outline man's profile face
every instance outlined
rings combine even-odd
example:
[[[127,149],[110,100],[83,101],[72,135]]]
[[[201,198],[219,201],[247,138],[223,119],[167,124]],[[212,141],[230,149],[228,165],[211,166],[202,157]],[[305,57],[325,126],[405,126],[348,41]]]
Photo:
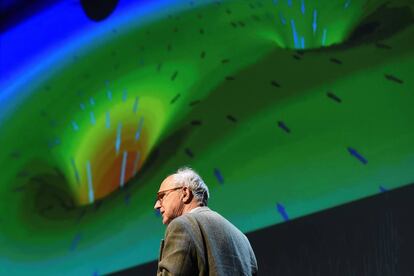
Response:
[[[182,214],[183,206],[181,189],[173,189],[177,187],[174,184],[174,178],[172,174],[166,178],[161,184],[158,192],[160,192],[160,199],[156,201],[154,208],[159,210],[162,216],[163,220],[162,219],[163,224],[168,224],[175,218]]]

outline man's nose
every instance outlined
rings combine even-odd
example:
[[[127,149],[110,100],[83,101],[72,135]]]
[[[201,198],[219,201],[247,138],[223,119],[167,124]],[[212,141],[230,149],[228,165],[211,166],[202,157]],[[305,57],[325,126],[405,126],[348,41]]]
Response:
[[[158,201],[160,200],[156,200],[154,207],[154,209],[159,209],[161,206],[160,202]]]

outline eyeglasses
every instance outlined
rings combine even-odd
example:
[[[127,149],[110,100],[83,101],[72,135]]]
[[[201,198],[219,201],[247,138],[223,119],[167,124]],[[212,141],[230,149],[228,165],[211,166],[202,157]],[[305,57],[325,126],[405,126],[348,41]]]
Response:
[[[177,187],[161,191],[157,192],[156,202],[159,201],[161,205],[162,203],[162,201],[166,198],[164,197],[170,193],[170,192],[183,188],[183,186],[179,186],[181,187]]]

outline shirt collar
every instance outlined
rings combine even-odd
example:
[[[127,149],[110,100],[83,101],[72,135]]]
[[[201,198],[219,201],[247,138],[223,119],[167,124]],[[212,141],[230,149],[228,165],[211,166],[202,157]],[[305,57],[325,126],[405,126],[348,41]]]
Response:
[[[197,207],[189,211],[189,213],[192,213],[196,210],[202,207],[200,206]]]

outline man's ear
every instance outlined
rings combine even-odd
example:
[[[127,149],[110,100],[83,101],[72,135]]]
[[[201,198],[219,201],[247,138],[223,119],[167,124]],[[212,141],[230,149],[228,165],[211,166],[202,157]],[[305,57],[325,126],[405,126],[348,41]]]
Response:
[[[189,203],[192,201],[193,195],[191,191],[188,187],[184,187],[183,190],[183,199],[182,199],[184,203],[188,204]]]

